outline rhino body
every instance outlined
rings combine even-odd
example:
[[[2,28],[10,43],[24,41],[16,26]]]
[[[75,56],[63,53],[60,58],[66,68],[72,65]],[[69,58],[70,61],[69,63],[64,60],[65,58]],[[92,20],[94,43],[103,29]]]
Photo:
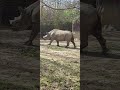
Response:
[[[75,45],[73,33],[70,31],[65,31],[57,29],[55,29],[51,30],[51,31],[46,34],[48,35],[43,36],[43,39],[47,40],[51,40],[50,41],[49,45],[51,45],[51,44],[55,39],[57,43],[57,46],[59,46],[59,41],[67,41],[67,46],[65,47],[68,47],[70,42],[72,42],[74,46],[75,49],[77,47]]]
[[[13,24],[14,30],[19,30],[17,31],[22,30],[24,30],[31,26],[32,27],[32,31],[29,39],[27,42],[24,43],[27,45],[32,45],[32,42],[37,35],[40,31],[40,0],[38,0],[26,8],[24,9],[20,7],[19,8],[20,12],[21,12],[20,16],[16,17],[15,19],[11,21],[12,26]]]
[[[88,37],[89,35],[93,35],[99,42],[102,48],[104,54],[105,53],[108,51],[108,50],[106,46],[106,40],[103,38],[102,33],[102,27],[101,20],[100,16],[99,16],[97,11],[96,8],[95,9],[92,5],[86,4],[81,2],[80,5],[80,23],[81,21],[80,26],[80,39],[81,43],[80,48],[81,52],[83,49],[84,48],[88,46]]]

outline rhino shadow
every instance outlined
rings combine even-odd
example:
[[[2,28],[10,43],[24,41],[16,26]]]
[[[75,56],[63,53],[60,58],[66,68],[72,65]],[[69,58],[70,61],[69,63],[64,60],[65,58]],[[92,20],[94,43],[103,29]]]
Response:
[[[80,50],[80,48],[76,47],[78,48],[70,47],[65,48],[67,49],[75,49]],[[50,45],[50,46],[54,46],[64,48],[66,47],[64,46],[62,46]],[[49,46],[49,45],[44,44],[40,44],[40,46]]]
[[[82,55],[88,56],[97,57],[110,58],[115,59],[120,59],[120,55],[115,54],[111,53],[106,53],[108,54],[104,55],[100,52],[95,52],[85,51],[80,54]]]
[[[80,48],[76,47],[77,48],[71,47],[67,47],[67,48],[64,46],[57,46],[60,47],[68,49],[75,49],[80,50]]]
[[[41,46],[37,45],[32,45],[30,46],[37,47],[39,48]]]

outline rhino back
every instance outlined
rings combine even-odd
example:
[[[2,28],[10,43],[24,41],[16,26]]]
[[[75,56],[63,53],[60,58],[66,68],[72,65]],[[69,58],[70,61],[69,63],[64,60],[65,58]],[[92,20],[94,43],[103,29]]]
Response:
[[[30,23],[29,27],[32,23],[37,23],[35,22],[39,23],[40,21],[40,1],[38,0],[37,1],[26,8],[25,9],[26,13],[25,13],[27,17],[23,20],[26,20],[23,22],[28,22],[29,25]],[[39,25],[39,24],[38,23],[38,25]]]
[[[29,17],[31,18],[27,21],[36,22],[40,22],[40,0],[38,0],[32,4],[26,8],[25,7],[26,15]]]
[[[31,14],[34,9],[38,6],[40,6],[40,0],[37,0],[37,1],[30,5],[26,8],[25,9],[27,14]]]
[[[32,15],[32,22],[40,22],[40,6],[39,5],[33,10]]]
[[[72,37],[72,32],[68,31],[58,30],[53,30],[55,31],[51,32],[52,34],[51,35],[54,40],[63,41],[70,41]]]
[[[92,5],[84,3],[81,2],[80,5],[80,13],[85,13],[86,15],[90,15],[96,12],[96,7],[95,9]]]
[[[83,33],[91,33],[97,22],[98,18],[96,9],[91,5],[82,3],[79,4],[81,4],[80,7],[81,8],[80,11],[80,16],[81,24],[80,22],[81,28],[81,30],[80,28],[82,34]]]

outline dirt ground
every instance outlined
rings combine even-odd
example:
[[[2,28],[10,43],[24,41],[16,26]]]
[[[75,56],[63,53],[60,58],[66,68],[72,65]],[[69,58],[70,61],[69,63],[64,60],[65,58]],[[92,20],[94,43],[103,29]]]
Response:
[[[107,56],[102,55],[100,46],[96,39],[90,36],[89,39],[89,46],[85,49],[85,53],[80,55],[80,43],[79,41],[75,41],[77,46],[77,49],[73,49],[73,45],[71,44],[70,43],[70,48],[65,48],[66,42],[62,42],[60,43],[61,47],[57,47],[55,42],[53,42],[51,46],[47,45],[50,41],[40,40],[40,43],[38,36],[34,42],[35,46],[29,46],[29,47],[22,44],[28,39],[28,38],[30,34],[30,31],[25,30],[25,31],[14,32],[10,30],[0,30],[0,90],[37,90],[39,85],[39,81],[38,77],[40,76],[40,78],[41,90],[79,90],[80,82],[81,84],[81,90],[120,90],[120,76],[119,78],[120,72],[120,40],[120,31],[110,30],[104,31],[104,37],[105,37],[107,41],[107,45],[110,50]],[[40,52],[39,49],[39,44],[40,46]]]
[[[8,30],[0,30],[0,90],[38,90],[39,83],[40,69],[39,50],[39,38],[36,38],[35,42],[34,40],[34,44],[37,46],[27,46],[23,45],[24,43],[29,37],[31,31],[26,30],[24,31],[17,31],[19,32]]]
[[[76,41],[77,48],[75,50],[73,47],[72,43],[70,43],[70,47],[69,48],[65,48],[66,44],[66,42],[60,42],[60,47],[58,47],[56,46],[56,42],[54,41],[51,46],[47,44],[50,42],[49,41],[41,40],[40,41],[40,50],[41,68],[40,66],[41,72],[41,79],[40,83],[41,85],[40,89],[43,90],[79,90],[80,84],[80,42],[78,41]]]
[[[105,37],[107,41],[107,45],[110,50],[107,56],[105,56],[101,54],[101,50],[100,46],[97,41],[96,39],[91,36],[89,38],[89,45],[85,50],[85,52],[86,53],[82,54],[81,55],[80,61],[81,59],[80,66],[80,72],[81,77],[80,81],[81,85],[81,90],[120,90],[120,31],[114,30],[107,30],[103,32]]]

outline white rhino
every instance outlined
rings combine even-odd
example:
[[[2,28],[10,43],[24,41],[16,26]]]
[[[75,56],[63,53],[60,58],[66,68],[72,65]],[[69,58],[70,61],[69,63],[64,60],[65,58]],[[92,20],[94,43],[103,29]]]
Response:
[[[59,46],[59,41],[67,41],[67,44],[66,49],[68,47],[70,42],[72,42],[74,46],[75,49],[76,47],[76,45],[75,45],[73,33],[71,31],[67,31],[56,29],[55,29],[51,30],[51,31],[46,34],[48,35],[43,36],[43,39],[47,40],[51,40],[50,41],[49,45],[51,45],[51,44],[55,39],[57,43],[57,46]]]

